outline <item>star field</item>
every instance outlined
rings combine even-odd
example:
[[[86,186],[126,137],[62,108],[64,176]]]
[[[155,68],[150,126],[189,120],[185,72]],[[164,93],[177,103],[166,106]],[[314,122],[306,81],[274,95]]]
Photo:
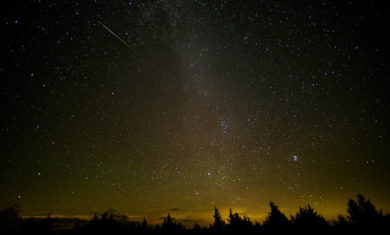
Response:
[[[389,25],[388,6],[378,1],[357,2],[353,1],[238,1],[228,0],[202,1],[161,0],[153,1],[38,1],[23,2],[7,1],[1,8],[1,23],[3,38],[0,69],[1,79],[1,128],[0,205],[21,204],[25,216],[45,215],[51,211],[56,215],[82,217],[113,208],[134,218],[160,222],[160,217],[169,212],[179,219],[209,223],[215,205],[226,214],[229,207],[260,221],[266,217],[269,200],[274,201],[288,214],[309,203],[329,219],[344,212],[347,198],[361,192],[386,211],[390,209],[389,138],[389,122],[390,114],[388,81]]]

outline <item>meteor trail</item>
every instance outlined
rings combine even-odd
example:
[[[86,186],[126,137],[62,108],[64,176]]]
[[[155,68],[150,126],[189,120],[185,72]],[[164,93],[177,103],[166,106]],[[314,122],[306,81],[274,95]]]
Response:
[[[126,46],[130,49],[132,49],[129,44],[128,44],[116,34],[109,28],[100,21],[97,22],[113,35],[119,40]]]

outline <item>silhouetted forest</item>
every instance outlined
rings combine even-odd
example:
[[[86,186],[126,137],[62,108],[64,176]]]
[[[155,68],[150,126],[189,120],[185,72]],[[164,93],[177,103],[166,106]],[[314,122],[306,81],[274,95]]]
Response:
[[[146,218],[141,222],[132,222],[128,220],[126,216],[116,214],[112,211],[108,211],[99,216],[96,212],[92,219],[84,223],[76,222],[73,228],[62,228],[58,225],[66,219],[48,217],[41,219],[31,218],[23,219],[19,216],[20,211],[17,206],[12,206],[4,210],[0,211],[0,234],[280,234],[284,233],[303,234],[389,234],[390,214],[383,214],[382,210],[378,211],[370,201],[361,195],[357,195],[357,200],[349,199],[347,206],[347,216],[339,215],[337,220],[329,222],[321,215],[316,212],[314,208],[309,205],[304,207],[300,207],[298,212],[288,218],[278,207],[274,202],[270,202],[270,211],[263,223],[255,222],[248,217],[239,215],[230,210],[228,218],[222,218],[219,210],[215,206],[213,215],[214,221],[210,226],[202,227],[197,224],[192,228],[186,228],[168,214],[163,220],[160,225],[148,225]]]

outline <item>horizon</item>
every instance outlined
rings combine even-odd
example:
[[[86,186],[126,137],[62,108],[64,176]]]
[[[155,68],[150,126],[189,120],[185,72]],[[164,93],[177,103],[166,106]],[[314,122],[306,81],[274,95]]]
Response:
[[[199,224],[201,226],[210,226],[214,220],[213,216],[214,208],[212,208],[206,212],[202,217],[197,218],[189,211],[184,212],[177,208],[172,208],[165,213],[158,217],[149,217],[138,215],[127,214],[113,208],[111,208],[101,212],[97,211],[91,214],[68,215],[64,214],[57,214],[52,212],[44,214],[34,215],[25,215],[22,210],[21,215],[23,219],[27,219],[31,218],[36,219],[42,219],[47,218],[49,214],[51,218],[60,219],[72,219],[76,220],[89,221],[93,219],[95,214],[100,215],[108,211],[121,216],[126,216],[126,218],[121,219],[129,222],[142,223],[145,218],[149,225],[160,225],[169,213],[173,220],[183,225],[187,228],[192,228],[195,224]],[[222,219],[227,220],[229,214],[229,210],[231,209],[233,213],[237,213],[241,216],[247,216],[253,222],[258,222],[262,224],[266,219],[269,214],[269,207],[267,212],[263,214],[255,214],[242,211],[231,208],[218,208],[219,209]],[[313,208],[331,224],[338,220],[338,215],[346,216],[348,215],[347,210],[347,199],[343,213],[323,213],[313,206]],[[281,211],[290,219],[295,214],[299,212],[299,209],[311,204],[300,205],[296,210],[286,210],[286,208],[281,207],[276,203]],[[388,214],[389,212],[380,207],[376,207],[377,210],[383,212],[383,214]],[[366,199],[370,200],[375,206],[375,201],[373,201],[369,198]]]

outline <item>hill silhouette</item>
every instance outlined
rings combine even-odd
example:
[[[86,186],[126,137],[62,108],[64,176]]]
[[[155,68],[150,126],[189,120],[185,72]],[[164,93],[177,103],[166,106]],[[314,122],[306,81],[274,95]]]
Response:
[[[107,211],[99,216],[96,212],[91,220],[83,224],[78,222],[72,228],[64,229],[57,225],[67,219],[53,218],[49,214],[46,218],[40,219],[28,218],[23,220],[20,216],[21,209],[16,205],[11,206],[1,211],[0,212],[0,234],[88,234],[205,234],[380,234],[385,234],[390,232],[390,215],[377,210],[370,200],[359,194],[357,200],[349,199],[346,211],[348,216],[343,216],[339,215],[337,220],[330,222],[325,219],[322,215],[318,214],[312,206],[308,205],[304,207],[300,207],[298,212],[288,218],[278,207],[274,202],[270,201],[270,212],[263,223],[253,222],[249,217],[240,215],[230,209],[228,218],[223,218],[218,208],[214,207],[214,222],[207,227],[202,227],[196,223],[193,228],[186,228],[168,213],[160,225],[149,225],[145,217],[142,222],[129,221],[126,216],[118,214],[111,210]]]

